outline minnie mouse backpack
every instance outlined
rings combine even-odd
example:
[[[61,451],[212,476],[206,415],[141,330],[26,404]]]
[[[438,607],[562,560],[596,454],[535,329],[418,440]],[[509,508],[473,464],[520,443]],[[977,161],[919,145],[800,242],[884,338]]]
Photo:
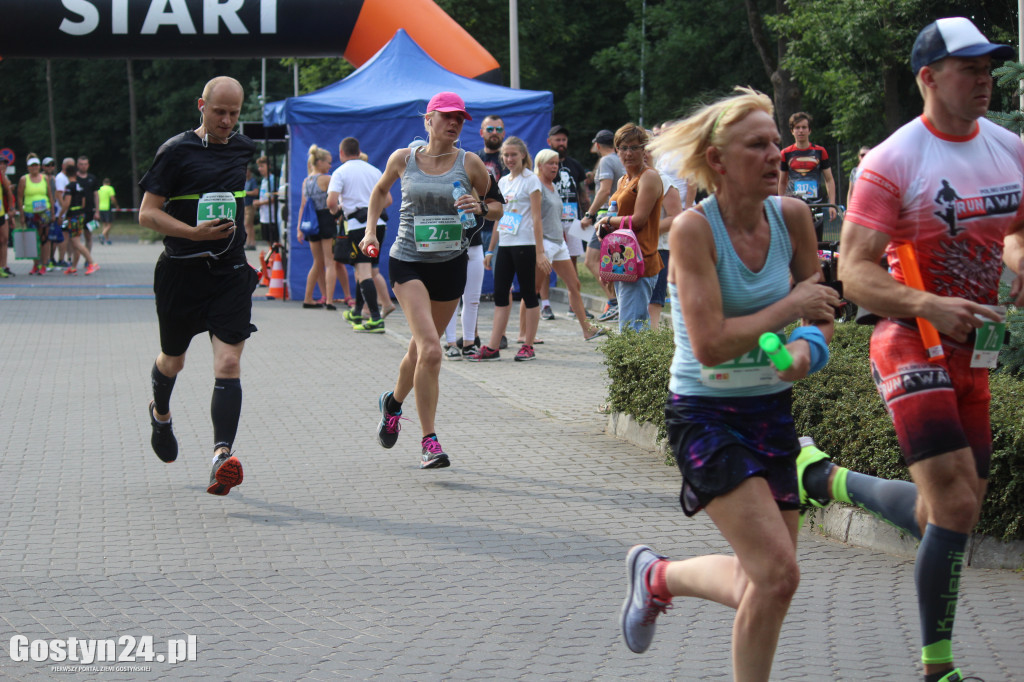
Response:
[[[636,236],[632,229],[632,216],[625,216],[622,221],[620,228],[604,237],[601,242],[599,273],[600,282],[612,282],[616,281],[633,282],[644,276],[644,265],[642,253]]]

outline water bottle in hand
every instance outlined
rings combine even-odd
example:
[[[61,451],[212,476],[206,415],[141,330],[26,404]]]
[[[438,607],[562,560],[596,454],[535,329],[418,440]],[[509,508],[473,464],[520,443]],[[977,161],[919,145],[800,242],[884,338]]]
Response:
[[[458,212],[460,220],[464,229],[467,230],[475,228],[476,224],[476,219],[474,215],[460,208],[459,207]],[[460,180],[453,183],[452,197],[456,200],[469,193],[463,187]]]

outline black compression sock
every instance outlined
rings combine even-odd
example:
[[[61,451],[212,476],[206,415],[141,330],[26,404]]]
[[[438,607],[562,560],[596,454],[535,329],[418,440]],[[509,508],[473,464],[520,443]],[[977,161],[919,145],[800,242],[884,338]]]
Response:
[[[808,496],[816,500],[828,500],[833,498],[828,483],[830,473],[835,465],[829,459],[823,459],[812,464],[808,465],[804,471],[802,481]]]
[[[168,377],[162,374],[154,363],[151,372],[151,377],[155,411],[160,414],[169,414],[169,403],[171,394],[177,377]]]
[[[242,401],[242,392],[239,378],[216,378],[211,403],[211,416],[213,424],[215,443],[231,446],[235,438],[239,421]]]
[[[390,414],[397,414],[401,412],[403,402],[396,401],[393,393],[390,393],[385,400],[385,409]]]
[[[371,319],[375,321],[380,319],[380,313],[375,286],[372,278],[367,278],[358,283],[359,289],[369,310]]]

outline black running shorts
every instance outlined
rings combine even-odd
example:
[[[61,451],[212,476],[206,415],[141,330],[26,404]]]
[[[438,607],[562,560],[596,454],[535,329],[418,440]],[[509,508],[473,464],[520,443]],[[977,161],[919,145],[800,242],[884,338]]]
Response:
[[[417,262],[403,261],[393,258],[389,260],[388,267],[390,280],[392,287],[414,280],[422,281],[432,301],[450,301],[460,298],[464,292],[466,283],[468,255],[464,252],[451,260],[439,262]]]
[[[179,356],[185,353],[193,337],[204,331],[228,344],[236,344],[245,340],[258,329],[251,323],[252,295],[260,279],[256,271],[246,263],[234,265],[219,263],[207,258],[185,259],[171,259],[162,254],[158,260],[154,273],[154,291],[160,331],[161,351],[170,356]]]

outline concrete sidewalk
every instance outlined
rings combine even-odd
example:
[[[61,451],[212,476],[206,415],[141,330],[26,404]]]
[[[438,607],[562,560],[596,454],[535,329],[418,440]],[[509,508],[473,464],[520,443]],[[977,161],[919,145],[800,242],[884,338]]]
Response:
[[[623,560],[630,545],[641,541],[676,559],[729,549],[705,515],[686,520],[678,506],[678,474],[655,454],[605,435],[603,356],[558,305],[559,320],[542,323],[535,361],[497,363],[444,362],[437,430],[454,466],[440,471],[419,471],[419,426],[411,399],[397,447],[384,451],[375,441],[378,395],[391,387],[409,335],[400,312],[388,318],[386,335],[355,335],[337,313],[302,309],[298,302],[258,301],[254,307],[255,333],[242,357],[245,400],[236,448],[245,466],[245,482],[224,499],[205,494],[213,445],[209,414],[212,378],[209,342],[197,336],[171,402],[181,454],[174,464],[162,464],[149,448],[149,372],[159,345],[149,282],[159,245],[116,244],[95,249],[102,269],[93,277],[27,276],[16,262],[17,279],[0,281],[1,413],[0,510],[7,521],[0,558],[0,616],[5,644],[18,635],[30,640],[113,639],[119,655],[142,638],[153,637],[153,656],[169,653],[168,641],[195,636],[196,661],[143,660],[145,652],[119,664],[149,669],[104,672],[103,680],[551,679],[556,680],[730,679],[731,610],[678,598],[647,655],[635,656],[622,643],[617,620],[625,585]],[[917,680],[919,643],[912,562],[803,533],[799,553],[804,577],[779,641],[773,680]],[[988,681],[1021,679],[1024,668],[1024,579],[1010,571],[966,569],[953,647],[964,670]],[[15,661],[0,654],[0,679],[51,680],[75,661]],[[484,304],[480,330],[489,332],[491,304]]]

